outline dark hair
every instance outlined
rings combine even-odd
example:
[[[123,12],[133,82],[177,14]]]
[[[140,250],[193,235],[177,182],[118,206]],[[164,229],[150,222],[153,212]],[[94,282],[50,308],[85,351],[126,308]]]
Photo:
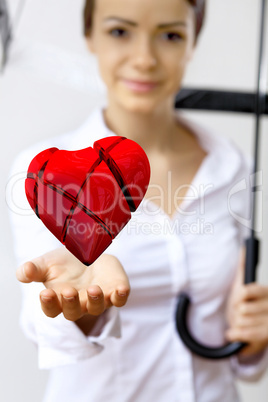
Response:
[[[201,30],[203,24],[205,12],[205,0],[187,0],[192,6],[194,9],[196,20],[196,30],[195,34],[196,38],[197,38]],[[86,36],[90,35],[90,33],[92,25],[92,19],[94,8],[95,0],[86,0],[84,10],[83,16],[84,18],[84,35]]]

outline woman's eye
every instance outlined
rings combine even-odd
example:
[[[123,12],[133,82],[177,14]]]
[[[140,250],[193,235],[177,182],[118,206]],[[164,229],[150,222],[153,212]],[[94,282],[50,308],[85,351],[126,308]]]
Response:
[[[125,29],[118,28],[116,29],[112,29],[109,33],[111,36],[116,37],[122,37],[126,36],[127,32]]]
[[[163,34],[164,38],[168,41],[175,42],[180,41],[182,40],[182,36],[180,34],[176,33],[168,32]]]

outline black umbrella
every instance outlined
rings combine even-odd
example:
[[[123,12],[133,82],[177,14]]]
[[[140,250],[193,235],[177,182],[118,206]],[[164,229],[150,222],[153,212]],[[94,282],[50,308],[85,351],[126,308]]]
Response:
[[[264,41],[266,8],[267,0],[262,0],[260,34],[260,42],[258,66],[257,89],[256,94],[188,89],[183,89],[176,98],[175,106],[179,108],[209,110],[229,111],[236,112],[254,113],[256,118],[255,133],[254,167],[253,171],[252,204],[252,218],[251,235],[246,241],[246,258],[244,284],[248,284],[255,281],[259,250],[259,241],[256,237],[255,223],[256,221],[256,202],[257,178],[259,145],[260,127],[260,118],[262,114],[268,114],[268,97],[266,93],[266,89],[261,87],[265,82],[264,78],[268,69],[264,61]],[[228,343],[221,347],[211,348],[200,343],[190,334],[187,325],[187,314],[190,303],[190,299],[188,295],[184,293],[179,295],[176,313],[176,324],[179,335],[186,346],[194,353],[202,357],[210,359],[219,359],[226,358],[240,351],[247,344],[240,342]]]

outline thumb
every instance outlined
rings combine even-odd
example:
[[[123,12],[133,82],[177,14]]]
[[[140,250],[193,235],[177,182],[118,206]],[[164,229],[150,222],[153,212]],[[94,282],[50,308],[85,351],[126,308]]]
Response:
[[[243,276],[244,274],[245,267],[246,261],[246,247],[242,247],[241,251],[240,249],[239,262],[239,267],[240,273],[241,271]]]
[[[39,282],[45,282],[47,278],[48,272],[48,267],[44,264],[44,260],[42,258],[38,258],[32,261],[28,262],[27,262],[21,265],[16,272],[16,276],[19,281],[24,283]]]

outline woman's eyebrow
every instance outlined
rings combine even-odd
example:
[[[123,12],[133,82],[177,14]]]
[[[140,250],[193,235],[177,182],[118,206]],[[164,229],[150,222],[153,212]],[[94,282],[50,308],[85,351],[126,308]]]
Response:
[[[185,21],[174,21],[176,22],[167,23],[158,25],[158,28],[168,28],[174,26],[185,26],[187,25]]]
[[[104,21],[114,21],[124,23],[133,26],[138,26],[138,24],[136,22],[132,21],[119,17],[112,16],[104,19]],[[186,22],[184,21],[175,21],[173,22],[160,24],[159,23],[158,28],[168,28],[174,26],[186,26]]]
[[[118,17],[116,17],[110,16],[112,17],[108,17],[104,19],[105,23],[107,21],[115,21],[127,24],[133,26],[137,26],[138,24],[132,21]]]

